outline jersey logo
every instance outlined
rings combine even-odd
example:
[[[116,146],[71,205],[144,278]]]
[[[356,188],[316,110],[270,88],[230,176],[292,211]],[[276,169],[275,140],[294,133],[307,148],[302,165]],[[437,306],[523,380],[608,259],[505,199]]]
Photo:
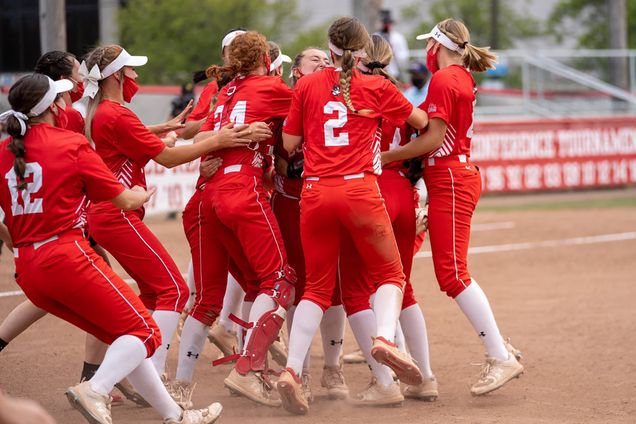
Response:
[[[334,87],[332,89],[332,95],[334,96],[338,96],[340,94],[341,90],[339,85],[334,85]]]
[[[428,108],[428,113],[432,113],[437,111],[437,108],[435,104],[430,104]]]
[[[227,96],[231,96],[235,93],[236,89],[236,86],[229,86],[226,94]]]
[[[307,183],[309,184],[306,184],[305,188],[308,189],[312,189],[312,187],[313,187],[311,183]]]

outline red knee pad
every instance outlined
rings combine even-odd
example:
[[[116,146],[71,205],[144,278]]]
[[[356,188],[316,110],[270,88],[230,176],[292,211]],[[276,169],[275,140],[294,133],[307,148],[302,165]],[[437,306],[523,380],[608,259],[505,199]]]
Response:
[[[245,375],[250,371],[264,371],[267,367],[267,354],[270,346],[278,337],[286,316],[286,311],[282,306],[277,304],[276,308],[264,313],[253,326],[253,329],[248,344],[245,349],[245,353],[238,358],[235,368],[240,374]]]
[[[264,292],[265,293],[270,295],[274,300],[277,303],[286,310],[293,305],[295,297],[295,284],[297,280],[296,274],[293,268],[286,264],[283,269],[276,272],[276,278],[273,288]]]

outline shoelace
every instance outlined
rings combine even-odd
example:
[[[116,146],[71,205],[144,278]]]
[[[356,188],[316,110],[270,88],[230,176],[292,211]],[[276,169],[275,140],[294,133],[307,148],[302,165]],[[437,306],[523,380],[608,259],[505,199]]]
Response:
[[[186,402],[189,403],[191,402],[191,398],[193,394],[194,388],[196,387],[196,383],[191,384],[193,385],[188,386],[176,385],[176,388],[178,392],[177,395],[182,402]]]
[[[326,377],[327,383],[331,386],[344,384],[344,376],[342,370],[328,370]]]

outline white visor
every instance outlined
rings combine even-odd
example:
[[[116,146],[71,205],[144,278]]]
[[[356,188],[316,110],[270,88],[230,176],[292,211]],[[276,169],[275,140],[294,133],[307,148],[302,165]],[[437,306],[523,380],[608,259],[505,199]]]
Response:
[[[73,89],[73,84],[70,80],[64,79],[59,80],[55,81],[47,77],[49,81],[49,88],[40,101],[29,111],[28,116],[33,117],[37,116],[41,114],[54,102],[57,95],[61,93],[69,91]]]
[[[247,32],[242,30],[241,30],[237,30],[229,33],[223,38],[222,43],[222,50],[226,47],[230,45],[235,38],[239,35],[244,34]]]
[[[126,66],[134,67],[141,66],[145,65],[148,60],[147,56],[133,56],[128,53],[124,48],[122,50],[116,59],[104,68],[104,69],[101,73],[101,79],[104,79],[108,77],[121,69]]]
[[[329,40],[328,42],[328,46],[331,51],[338,56],[343,56],[344,52],[344,50],[336,46]],[[364,58],[367,56],[366,51],[364,48],[354,51],[352,51],[352,55],[357,58]]]
[[[282,65],[284,63],[292,63],[292,59],[288,56],[280,52],[279,56],[271,63],[269,71],[272,72]]]
[[[436,26],[428,33],[419,35],[415,38],[418,40],[424,40],[430,38],[432,38],[447,48],[452,51],[460,52],[460,53],[464,50],[460,46],[455,43]]]

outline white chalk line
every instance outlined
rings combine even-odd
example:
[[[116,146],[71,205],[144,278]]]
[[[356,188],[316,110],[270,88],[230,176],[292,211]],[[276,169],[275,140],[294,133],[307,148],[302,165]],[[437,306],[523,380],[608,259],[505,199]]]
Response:
[[[473,224],[471,227],[471,232],[488,231],[506,229],[511,229],[515,227],[515,222],[511,221],[505,221],[501,222],[488,223],[478,224]]]
[[[555,240],[549,240],[534,242],[517,243],[496,245],[472,247],[468,249],[468,254],[492,253],[525,250],[550,247],[559,247],[603,243],[636,239],[636,232],[625,232],[623,233],[608,234],[593,236],[579,237]],[[428,258],[432,256],[430,251],[416,253],[415,258]]]

